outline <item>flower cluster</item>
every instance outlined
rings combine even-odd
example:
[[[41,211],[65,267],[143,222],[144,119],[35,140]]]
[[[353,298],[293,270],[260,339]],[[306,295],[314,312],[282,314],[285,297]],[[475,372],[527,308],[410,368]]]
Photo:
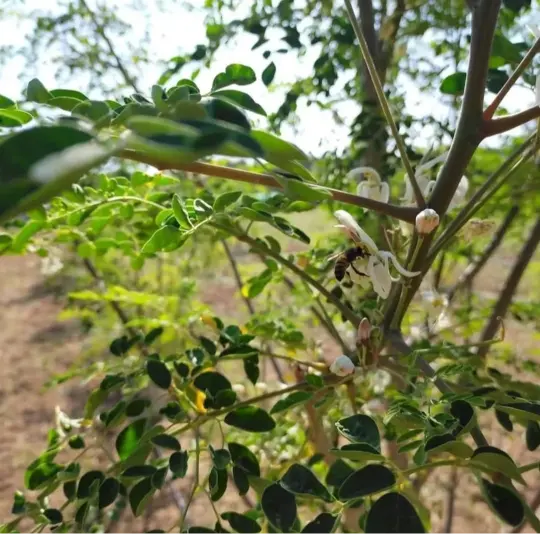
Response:
[[[397,272],[406,277],[412,277],[417,276],[421,272],[412,272],[407,270],[402,267],[392,252],[379,250],[372,238],[360,227],[351,214],[344,210],[337,210],[335,214],[340,224],[335,226],[341,229],[352,239],[366,248],[367,254],[363,257],[356,259],[353,264],[355,269],[348,268],[347,272],[352,282],[358,284],[367,289],[371,284],[374,290],[381,298],[386,299],[389,294],[392,282],[400,280],[397,278],[393,278],[390,273],[390,262],[392,263]]]

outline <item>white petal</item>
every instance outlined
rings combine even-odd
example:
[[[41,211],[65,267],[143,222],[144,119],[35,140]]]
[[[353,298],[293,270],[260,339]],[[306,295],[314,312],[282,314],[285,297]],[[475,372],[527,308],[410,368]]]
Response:
[[[433,180],[432,180],[428,182],[423,190],[423,194],[426,199],[430,196],[435,186],[436,182]]]
[[[406,277],[413,277],[418,275],[421,273],[420,271],[414,272],[409,271],[402,267],[395,256],[391,253],[387,251],[380,251],[379,254],[380,257],[386,257],[391,260],[396,270],[402,275]]]
[[[359,184],[356,191],[357,196],[365,197],[366,198],[368,197],[369,185],[366,181],[363,181],[359,183]]]
[[[441,162],[445,161],[448,155],[448,151],[424,163],[419,164],[416,168],[415,174],[420,175],[424,173],[424,171],[428,170],[436,165]]]
[[[540,38],[540,27],[538,26],[528,25],[528,28],[533,35],[536,39]]]
[[[463,176],[460,181],[457,188],[455,193],[449,206],[449,209],[453,209],[459,206],[464,203],[469,187],[469,182],[467,178]]]
[[[355,372],[355,367],[351,359],[345,355],[340,355],[342,356],[337,357],[334,361],[330,366],[330,371],[338,376],[346,376]]]
[[[384,203],[388,203],[389,201],[390,194],[389,187],[388,183],[384,182],[383,182],[380,187],[380,201]]]
[[[366,180],[369,182],[380,184],[381,182],[381,178],[378,172],[374,168],[368,167],[358,167],[353,169],[347,174],[347,178],[358,180]]]
[[[338,220],[346,229],[355,234],[359,241],[366,245],[371,253],[378,253],[378,248],[375,243],[372,239],[358,224],[351,214],[344,210],[337,210],[334,214]]]
[[[536,105],[539,106],[540,106],[540,74],[538,74],[536,78],[535,94],[536,96]]]
[[[392,282],[388,267],[384,265],[383,261],[376,256],[371,256],[368,265],[369,274],[375,291],[381,298],[386,299],[389,294]]]

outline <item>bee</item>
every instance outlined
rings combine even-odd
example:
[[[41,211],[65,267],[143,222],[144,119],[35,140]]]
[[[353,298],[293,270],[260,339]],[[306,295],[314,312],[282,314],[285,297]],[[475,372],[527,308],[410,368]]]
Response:
[[[360,276],[368,276],[364,273],[362,273],[357,270],[354,265],[356,259],[369,257],[369,252],[363,245],[358,245],[349,248],[338,255],[335,262],[334,271],[334,276],[340,283],[345,276],[347,270],[350,266],[354,271],[354,272]]]

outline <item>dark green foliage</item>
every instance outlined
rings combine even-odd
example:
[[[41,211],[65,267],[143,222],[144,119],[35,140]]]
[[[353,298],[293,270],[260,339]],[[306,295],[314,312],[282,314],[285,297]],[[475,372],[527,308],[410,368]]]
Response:
[[[396,483],[396,479],[392,471],[381,465],[371,464],[361,469],[354,472],[343,482],[339,489],[339,498],[342,500],[348,500],[370,495],[391,487]]]
[[[265,410],[252,406],[245,406],[237,409],[227,414],[224,420],[227,424],[249,432],[267,432],[273,430],[275,427],[275,422]]]
[[[370,533],[421,533],[426,531],[417,513],[412,505],[407,498],[398,493],[388,493],[377,500],[372,506],[368,513],[366,521],[365,532]]]
[[[332,499],[330,494],[323,484],[316,477],[311,470],[299,464],[293,464],[281,478],[280,483],[284,488],[292,493],[319,498],[330,503]]]
[[[380,435],[376,423],[369,416],[358,414],[339,420],[336,424],[338,431],[348,439],[351,441],[358,443],[366,443],[378,451],[380,451]]]
[[[186,475],[188,466],[188,453],[184,451],[180,452],[176,452],[172,454],[169,460],[169,465],[170,469],[177,478],[182,478]]]
[[[329,533],[333,531],[337,518],[337,517],[327,512],[323,512],[305,526],[302,530],[303,533]]]
[[[171,374],[166,365],[162,362],[158,360],[153,359],[149,359],[146,364],[146,368],[148,375],[155,384],[159,387],[163,389],[168,389],[171,384],[172,378]]]
[[[121,431],[116,440],[116,450],[121,460],[127,459],[137,448],[140,444],[140,440],[146,428],[146,418],[141,418],[131,423]]]
[[[257,533],[261,531],[261,528],[257,522],[244,514],[240,514],[236,512],[232,511],[221,514],[222,518],[229,522],[230,526],[238,533]]]
[[[278,483],[273,483],[264,490],[261,500],[261,507],[266,517],[273,527],[279,532],[290,532],[290,531],[296,520],[297,507],[294,495],[285,490]]]
[[[113,503],[116,499],[119,493],[120,485],[117,479],[110,477],[112,478],[106,478],[102,483],[99,489],[98,506],[101,509],[106,507]]]
[[[526,434],[526,444],[529,451],[533,451],[537,449],[540,445],[540,426],[538,422],[529,420],[527,423]]]
[[[524,509],[521,501],[512,490],[504,486],[492,483],[485,479],[481,479],[481,485],[482,491],[491,509],[505,522],[515,527],[521,524],[524,519]]]

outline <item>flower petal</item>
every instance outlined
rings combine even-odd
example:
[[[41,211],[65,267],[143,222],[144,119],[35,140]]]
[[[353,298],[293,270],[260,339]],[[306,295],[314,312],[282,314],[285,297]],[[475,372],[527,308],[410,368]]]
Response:
[[[358,167],[353,169],[347,174],[347,178],[357,180],[365,180],[372,183],[380,184],[382,180],[378,172],[374,168],[370,167]]]
[[[351,214],[344,210],[337,210],[334,214],[343,227],[345,227],[350,233],[355,235],[359,241],[366,245],[369,250],[372,254],[376,254],[378,252],[378,248],[373,240],[358,224]]]
[[[389,202],[390,194],[389,186],[387,182],[383,182],[380,187],[380,202],[387,203]]]
[[[391,252],[385,251],[379,251],[379,257],[386,257],[391,260],[396,270],[402,275],[406,277],[413,277],[422,273],[420,271],[414,272],[409,271],[402,267],[395,256]]]
[[[392,283],[388,265],[385,266],[384,262],[378,256],[371,256],[368,263],[368,271],[375,291],[381,298],[386,299],[389,295]]]

